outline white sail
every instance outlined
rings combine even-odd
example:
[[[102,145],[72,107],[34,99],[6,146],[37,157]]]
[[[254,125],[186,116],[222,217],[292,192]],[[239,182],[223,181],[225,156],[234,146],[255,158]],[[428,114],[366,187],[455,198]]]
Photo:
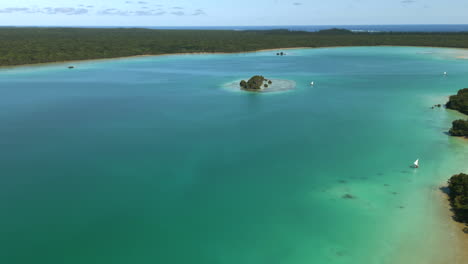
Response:
[[[419,159],[417,159],[414,163],[415,167],[419,167]]]

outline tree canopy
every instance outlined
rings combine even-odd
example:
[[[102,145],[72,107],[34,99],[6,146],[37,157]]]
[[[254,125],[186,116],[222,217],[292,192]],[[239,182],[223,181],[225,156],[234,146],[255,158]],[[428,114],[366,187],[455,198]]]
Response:
[[[139,55],[152,55],[178,53],[217,52],[242,52],[266,49],[274,49],[298,47],[362,46],[394,45],[399,46],[424,46],[468,48],[468,33],[411,33],[381,32],[377,33],[355,32],[338,29],[316,32],[277,30],[232,31],[228,30],[159,30],[135,28],[32,28],[4,27],[0,29],[0,66],[16,65],[77,60],[108,58],[112,58]]]
[[[468,88],[465,88],[458,91],[457,95],[452,95],[446,105],[447,108],[459,111],[460,112],[468,115]]]
[[[352,34],[353,32],[351,30],[335,28],[330,29],[322,30],[318,31],[318,34]]]
[[[452,122],[452,127],[449,132],[451,136],[468,137],[468,120],[456,120]]]
[[[448,186],[450,191],[449,193],[449,197],[452,207],[454,211],[456,220],[463,222],[468,224],[468,174],[460,173],[460,174],[452,176],[448,182]]]
[[[240,82],[241,89],[250,90],[260,90],[263,88],[268,88],[268,84],[272,84],[271,80],[268,80],[264,78],[265,77],[260,75],[256,75],[252,77],[246,82],[247,81],[243,80]]]
[[[455,110],[468,115],[468,88],[465,88],[458,91],[457,95],[452,95],[446,105],[447,108]],[[468,137],[468,120],[456,120],[452,122],[452,127],[449,132],[452,136]]]

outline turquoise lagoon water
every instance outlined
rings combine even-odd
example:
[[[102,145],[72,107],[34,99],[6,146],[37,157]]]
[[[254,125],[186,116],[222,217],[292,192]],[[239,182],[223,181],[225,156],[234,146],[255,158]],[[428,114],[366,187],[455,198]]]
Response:
[[[69,70],[61,64],[0,70],[0,263],[95,263],[248,264],[357,263],[361,264],[392,263],[425,263],[439,259],[449,260],[455,254],[453,234],[444,229],[434,194],[452,174],[467,170],[468,145],[463,140],[447,137],[451,121],[463,115],[444,109],[429,109],[432,105],[446,102],[447,96],[468,85],[468,62],[448,55],[457,50],[401,47],[359,47],[291,50],[281,58],[271,52],[241,54],[164,56],[74,63],[77,69]],[[225,84],[260,73],[269,78],[295,80],[297,88],[285,92],[258,94],[228,89]],[[409,167],[416,158],[421,159],[421,168],[416,170]],[[354,199],[342,198],[349,193]]]

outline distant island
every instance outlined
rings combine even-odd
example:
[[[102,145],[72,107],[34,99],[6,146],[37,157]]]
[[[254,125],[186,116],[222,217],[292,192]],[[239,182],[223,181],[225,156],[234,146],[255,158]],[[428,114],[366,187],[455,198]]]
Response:
[[[239,85],[242,90],[258,92],[269,87],[272,83],[272,81],[267,79],[263,76],[259,75],[254,75],[256,76],[251,77],[248,81],[242,80]]]
[[[468,226],[468,175],[461,172],[460,174],[452,176],[448,182],[448,186],[450,191],[449,194],[449,199],[455,215],[455,220],[463,223]],[[464,227],[464,232],[468,233],[468,227]]]
[[[327,29],[318,31],[317,33],[320,34],[340,35],[341,34],[350,34],[354,33],[350,30],[337,28],[333,28],[331,29]]]
[[[247,30],[243,31],[225,30],[161,30],[137,28],[82,28],[0,27],[0,66],[6,66],[68,61],[111,58],[145,55],[154,55],[184,53],[246,52],[272,49],[276,50],[280,49],[306,47],[310,48],[340,46],[380,46],[384,45],[401,46],[418,46],[435,47],[468,48],[468,33],[464,32],[453,33],[395,32],[355,32],[344,29],[335,28],[314,32],[279,30]]]
[[[465,88],[458,91],[457,95],[450,96],[449,100],[446,105],[447,109],[452,109],[468,115],[468,88]],[[468,120],[459,119],[452,122],[452,127],[449,132],[451,136],[468,137]]]

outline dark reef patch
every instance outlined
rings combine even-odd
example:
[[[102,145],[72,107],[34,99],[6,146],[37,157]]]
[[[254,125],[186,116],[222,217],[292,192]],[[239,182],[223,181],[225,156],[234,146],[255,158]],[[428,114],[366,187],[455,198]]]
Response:
[[[346,194],[341,197],[344,199],[355,199],[357,198],[353,195],[349,194]]]

